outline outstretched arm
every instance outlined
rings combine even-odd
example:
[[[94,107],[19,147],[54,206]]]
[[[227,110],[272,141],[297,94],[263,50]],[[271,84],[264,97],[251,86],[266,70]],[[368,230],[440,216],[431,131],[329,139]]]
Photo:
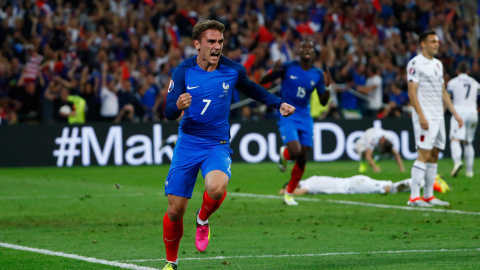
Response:
[[[327,66],[327,72],[323,72],[323,78],[324,76],[323,82],[323,86],[321,82],[317,86],[317,92],[319,99],[320,103],[322,106],[326,106],[331,96],[330,85],[332,80],[331,78],[331,74],[329,69]],[[323,87],[323,92],[322,90]]]
[[[274,80],[281,77],[283,75],[284,67],[283,62],[282,64],[281,60],[277,60],[277,61],[272,69],[268,71],[268,73],[261,77],[260,81],[258,82],[261,84],[265,84]]]
[[[249,79],[243,66],[237,66],[236,69],[239,74],[238,80],[236,85],[237,89],[241,91],[251,98],[261,102],[265,104],[270,107],[275,107],[273,108],[279,109],[282,116],[288,116],[294,113],[295,108],[287,103],[283,102],[281,98],[277,96],[272,94],[259,85],[255,83]]]

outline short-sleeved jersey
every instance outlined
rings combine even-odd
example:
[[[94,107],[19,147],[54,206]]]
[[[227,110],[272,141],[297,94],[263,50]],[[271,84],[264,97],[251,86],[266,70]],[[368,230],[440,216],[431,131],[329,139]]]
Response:
[[[254,83],[248,79],[245,68],[241,65],[223,56],[221,56],[216,70],[208,72],[199,67],[196,62],[197,56],[184,60],[175,70],[169,86],[165,111],[165,116],[170,120],[177,119],[182,112],[177,108],[176,103],[180,95],[186,92],[192,96],[192,102],[189,108],[184,110],[184,115],[180,123],[179,132],[188,134],[214,141],[228,141],[230,137],[229,130],[229,123],[228,119],[232,96],[232,92],[235,87],[253,99],[260,101],[271,107],[279,108],[282,102],[280,98],[271,94],[260,86]]]
[[[417,96],[419,103],[424,115],[428,119],[443,119],[444,112],[443,109],[443,101],[442,97],[443,93],[443,85],[444,81],[443,76],[443,65],[437,58],[429,59],[422,55],[424,54],[420,54],[409,60],[407,67],[407,81],[411,81],[418,83]],[[416,114],[414,109],[413,113],[415,118]]]
[[[383,136],[384,137],[391,142],[393,142],[388,133],[386,130],[379,128],[370,128],[365,131],[365,132],[361,138],[359,139],[358,143],[362,144],[366,149],[376,150],[380,150],[380,140]]]
[[[325,90],[324,78],[322,70],[314,66],[310,70],[306,71],[301,68],[298,59],[297,61],[285,62],[282,71],[282,81],[281,88],[283,100],[289,104],[296,107],[295,114],[289,118],[301,118],[306,115],[310,115],[310,98],[312,93],[316,88],[319,94],[323,94]]]
[[[480,84],[474,79],[466,74],[460,74],[460,75],[450,80],[447,85],[447,89],[452,95],[452,102],[454,106],[457,111],[477,111],[477,99],[478,91],[480,88]]]

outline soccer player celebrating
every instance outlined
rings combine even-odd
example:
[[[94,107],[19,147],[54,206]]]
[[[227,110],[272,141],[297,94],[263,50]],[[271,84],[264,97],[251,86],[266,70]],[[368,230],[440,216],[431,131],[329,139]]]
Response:
[[[288,160],[294,160],[295,164],[292,170],[291,176],[287,190],[284,195],[284,202],[288,205],[299,205],[294,199],[292,194],[301,179],[304,172],[309,152],[313,146],[313,119],[310,114],[310,107],[309,103],[312,92],[316,89],[319,96],[320,103],[325,107],[330,97],[330,91],[326,91],[330,83],[330,76],[318,68],[313,65],[315,58],[314,44],[310,41],[303,41],[300,45],[300,60],[283,63],[280,60],[275,63],[273,70],[268,73],[261,78],[260,83],[264,84],[272,81],[278,78],[282,78],[282,98],[290,104],[294,105],[297,113],[288,119],[281,117],[277,120],[282,139],[286,147],[282,146],[280,150],[280,156],[279,167],[282,172],[285,171]]]
[[[283,116],[288,116],[295,112],[295,108],[248,79],[245,68],[239,64],[221,55],[224,38],[223,34],[225,27],[222,23],[212,20],[206,20],[196,24],[193,30],[194,45],[198,52],[197,56],[185,60],[174,71],[168,91],[165,113],[167,119],[172,120],[177,119],[183,111],[184,115],[180,123],[178,138],[175,148],[171,165],[165,184],[165,193],[168,198],[168,209],[163,219],[163,237],[166,250],[167,262],[163,269],[168,270],[177,269],[178,251],[180,240],[183,235],[183,218],[188,202],[191,197],[198,173],[200,168],[205,181],[206,190],[203,195],[203,203],[196,216],[197,228],[195,239],[196,248],[200,251],[204,251],[209,243],[210,233],[208,219],[220,206],[226,196],[226,190],[231,174],[231,161],[230,156],[232,152],[229,143],[229,124],[228,120],[232,91],[235,87],[246,94],[246,95],[267,105],[278,109]]]
[[[439,39],[434,31],[426,31],[420,35],[419,40],[421,48],[421,53],[409,61],[407,67],[408,92],[411,103],[414,108],[412,115],[413,126],[418,157],[414,163],[411,171],[412,179],[411,194],[407,205],[422,207],[430,207],[435,205],[448,206],[448,202],[435,198],[433,194],[433,187],[437,170],[437,164],[439,151],[444,149],[446,138],[443,105],[450,111],[461,128],[463,124],[462,120],[456,111],[445,88],[443,76],[443,66],[441,62],[433,57],[438,53],[439,45]],[[420,190],[422,179],[425,179],[423,199],[420,196]]]
[[[472,144],[477,126],[478,120],[477,104],[476,103],[478,92],[480,85],[476,80],[466,74],[468,70],[468,66],[466,62],[462,61],[457,66],[457,76],[448,82],[447,87],[448,92],[452,94],[452,99],[453,105],[465,124],[460,128],[458,124],[453,117],[451,118],[450,131],[450,145],[452,158],[454,162],[454,167],[451,173],[451,177],[456,177],[459,171],[463,166],[463,162],[461,161],[462,151],[460,143],[463,143],[465,149],[464,154],[466,166],[466,177],[473,177],[474,149]]]

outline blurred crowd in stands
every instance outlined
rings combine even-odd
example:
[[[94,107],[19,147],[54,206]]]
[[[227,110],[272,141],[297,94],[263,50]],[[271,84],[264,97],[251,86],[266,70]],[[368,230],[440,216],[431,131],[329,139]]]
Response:
[[[226,24],[224,55],[244,65],[251,80],[258,82],[261,75],[268,71],[276,60],[290,61],[297,58],[296,49],[301,40],[309,39],[315,42],[318,55],[315,65],[331,71],[335,84],[333,88],[336,93],[327,107],[316,110],[315,116],[321,118],[408,117],[408,100],[405,65],[419,52],[418,34],[427,29],[434,29],[442,42],[438,58],[444,63],[446,83],[454,75],[457,62],[467,61],[471,68],[470,75],[480,82],[479,19],[478,1],[456,0],[289,0],[96,0],[3,0],[0,5],[0,124],[33,123],[80,123],[100,121],[119,122],[139,122],[164,121],[163,110],[171,75],[181,61],[197,54],[191,38],[192,27],[200,20],[214,19]],[[231,112],[232,120],[250,120],[275,117],[275,112],[253,102]],[[234,92],[232,104],[246,98],[240,93]],[[272,88],[276,84],[268,84],[266,88]]]

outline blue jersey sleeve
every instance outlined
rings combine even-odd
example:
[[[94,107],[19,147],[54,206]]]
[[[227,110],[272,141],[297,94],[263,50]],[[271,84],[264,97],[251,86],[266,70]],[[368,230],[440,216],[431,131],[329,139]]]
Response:
[[[251,98],[261,102],[265,104],[270,107],[275,107],[273,108],[279,109],[282,103],[283,103],[282,99],[272,94],[259,85],[255,83],[249,79],[246,73],[246,69],[241,65],[237,63],[233,64],[229,66],[235,69],[238,73],[238,80],[236,85],[237,89],[241,91]]]
[[[184,65],[180,65],[174,70],[170,84],[168,90],[167,99],[165,109],[165,117],[169,120],[175,120],[181,115],[182,111],[178,109],[176,103],[178,99],[181,94],[185,93],[185,73],[189,66]]]
[[[321,69],[317,68],[315,68],[317,72],[318,72],[320,76],[318,81],[316,85],[317,93],[320,95],[324,93],[325,93],[325,84],[323,72]]]

